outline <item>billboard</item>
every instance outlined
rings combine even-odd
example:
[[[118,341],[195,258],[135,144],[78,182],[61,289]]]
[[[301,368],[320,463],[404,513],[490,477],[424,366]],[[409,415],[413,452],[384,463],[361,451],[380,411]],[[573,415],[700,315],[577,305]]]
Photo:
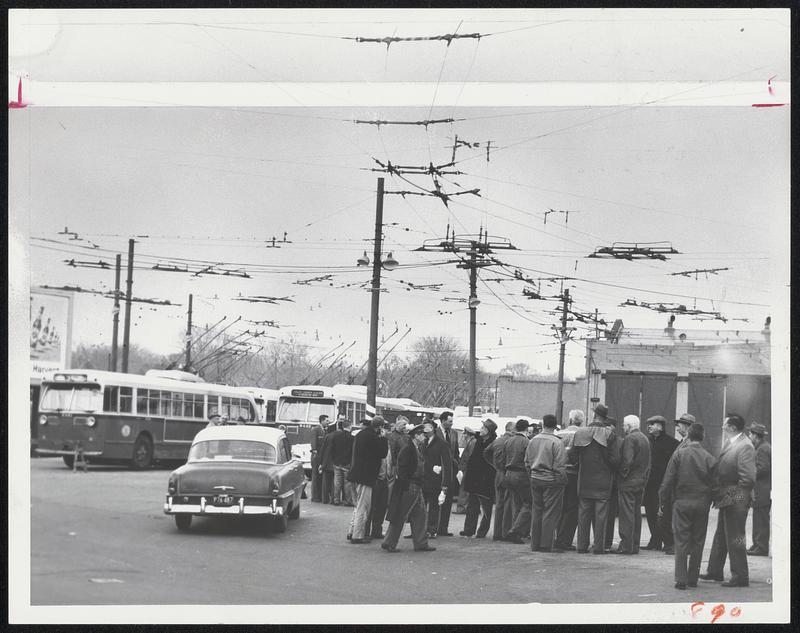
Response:
[[[30,356],[32,377],[41,377],[44,373],[70,368],[73,298],[71,293],[34,289],[30,295]]]

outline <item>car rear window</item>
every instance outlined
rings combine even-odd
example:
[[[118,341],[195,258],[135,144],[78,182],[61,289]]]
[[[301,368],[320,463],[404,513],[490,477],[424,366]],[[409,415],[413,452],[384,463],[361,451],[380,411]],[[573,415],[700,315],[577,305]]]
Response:
[[[268,443],[249,440],[209,440],[196,443],[190,448],[189,461],[253,461],[276,464],[276,447]]]

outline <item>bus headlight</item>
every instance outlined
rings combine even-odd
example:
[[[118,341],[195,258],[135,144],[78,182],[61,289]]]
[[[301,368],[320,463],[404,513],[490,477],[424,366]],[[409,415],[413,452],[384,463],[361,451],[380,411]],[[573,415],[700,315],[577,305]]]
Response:
[[[96,419],[92,416],[89,416],[86,422],[87,426],[92,427],[94,427],[96,423]]]
[[[39,424],[42,425],[46,425],[47,421],[47,417],[44,415],[40,415],[39,420]]]

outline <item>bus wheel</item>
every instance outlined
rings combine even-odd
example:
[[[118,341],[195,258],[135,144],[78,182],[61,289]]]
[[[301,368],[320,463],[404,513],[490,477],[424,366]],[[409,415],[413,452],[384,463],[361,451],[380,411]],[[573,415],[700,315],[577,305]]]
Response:
[[[67,468],[72,469],[74,466],[74,456],[72,455],[64,455],[63,457],[63,461]]]
[[[191,525],[192,521],[192,514],[175,514],[174,516],[177,529],[183,532],[188,531]]]
[[[140,470],[147,469],[151,467],[153,463],[153,444],[149,437],[145,435],[140,435],[137,439],[134,445],[131,466],[133,469]]]
[[[277,515],[272,517],[271,526],[273,532],[278,533],[282,533],[286,532],[288,525],[288,517],[286,514]]]
[[[293,505],[292,510],[288,514],[288,518],[292,520],[296,520],[300,518],[300,504],[301,503],[297,502]]]

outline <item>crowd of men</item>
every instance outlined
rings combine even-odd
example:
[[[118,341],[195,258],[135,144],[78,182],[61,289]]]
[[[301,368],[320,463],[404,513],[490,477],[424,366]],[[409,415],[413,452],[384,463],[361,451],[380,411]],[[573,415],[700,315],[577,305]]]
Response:
[[[354,507],[346,537],[354,545],[382,538],[381,549],[395,554],[406,523],[410,523],[414,551],[434,552],[430,540],[454,535],[449,530],[451,507],[460,490],[467,495],[462,538],[487,538],[494,517],[492,540],[515,544],[530,543],[531,551],[554,553],[639,555],[643,506],[651,538],[641,549],[658,550],[675,557],[674,588],[696,587],[698,579],[721,582],[725,587],[746,587],[749,583],[747,555],[766,556],[769,552],[771,457],[767,428],[754,422],[746,431],[743,417],[730,413],[724,422],[725,443],[716,459],[703,446],[705,427],[687,412],[675,420],[676,439],[666,434],[667,420],[660,415],[646,419],[646,434],[636,414],[623,417],[621,433],[605,405],[598,404],[588,425],[582,410],[569,411],[569,425],[559,430],[555,415],[544,415],[540,429],[524,419],[508,422],[501,436],[493,419],[485,418],[479,431],[465,430],[466,441],[459,442],[450,411],[442,413],[438,423],[427,413],[422,424],[413,427],[403,415],[391,425],[380,416],[362,420],[355,435],[344,415],[333,426],[321,418],[319,431],[312,443],[313,501]],[[719,511],[706,573],[699,573],[711,506]],[[746,549],[745,521],[753,506],[752,548]],[[729,557],[730,577],[725,581],[723,569]],[[615,525],[619,536],[618,547],[612,548]]]

